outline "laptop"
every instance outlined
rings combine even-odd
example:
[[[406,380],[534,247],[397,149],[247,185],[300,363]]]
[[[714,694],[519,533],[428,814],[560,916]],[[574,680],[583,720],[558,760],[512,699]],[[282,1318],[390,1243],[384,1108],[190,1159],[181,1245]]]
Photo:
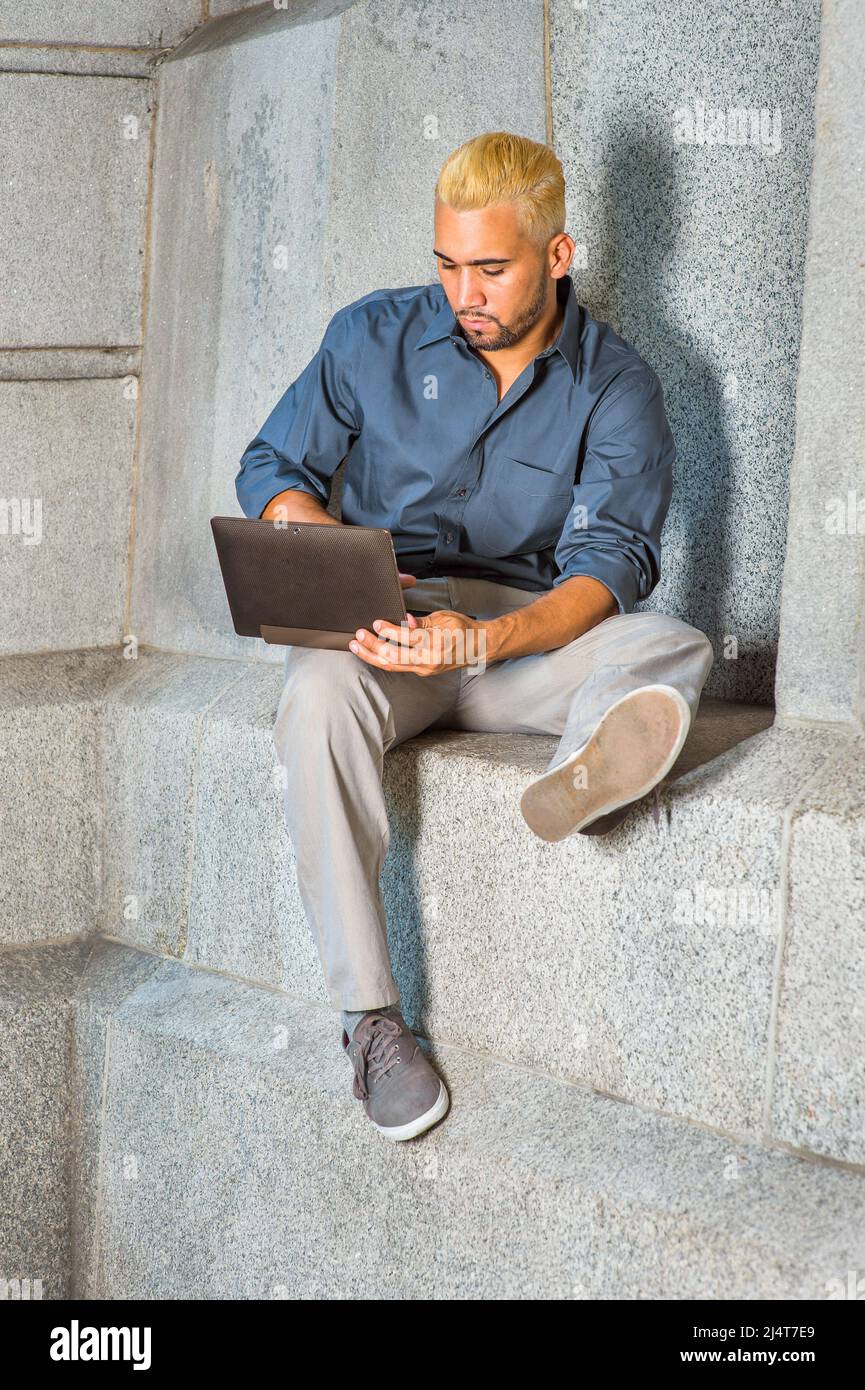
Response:
[[[374,619],[381,618],[399,626],[407,616],[391,532],[384,528],[309,522],[272,522],[256,518],[213,516],[211,526],[234,629],[240,635],[265,639],[266,643],[346,650],[359,627],[371,628]]]

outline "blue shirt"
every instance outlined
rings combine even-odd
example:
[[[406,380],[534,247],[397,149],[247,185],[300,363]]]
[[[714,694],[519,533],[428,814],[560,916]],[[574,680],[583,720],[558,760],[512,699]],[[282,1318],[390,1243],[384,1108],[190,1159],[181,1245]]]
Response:
[[[571,277],[567,274],[555,283],[565,316],[556,341],[527,364],[499,402],[496,383],[484,361],[469,348],[440,283],[373,291],[334,313],[317,353],[280,399],[242,456],[235,490],[244,515],[258,518],[272,497],[289,488],[307,492],[328,504],[333,475],[347,455],[341,509],[342,522],[389,529],[401,571],[422,578],[447,575],[487,578],[528,590],[546,591],[574,575],[592,576],[608,587],[623,613],[648,596],[660,578],[660,538],[671,495],[675,450],[658,377],[632,346],[577,302]]]

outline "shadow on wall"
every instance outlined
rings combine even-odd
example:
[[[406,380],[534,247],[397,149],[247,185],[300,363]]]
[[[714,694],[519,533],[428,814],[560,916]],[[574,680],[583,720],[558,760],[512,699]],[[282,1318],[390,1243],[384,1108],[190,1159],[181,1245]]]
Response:
[[[738,523],[736,498],[743,498],[743,437],[735,441],[720,363],[709,358],[671,322],[670,273],[676,262],[677,229],[689,212],[678,188],[675,156],[663,138],[626,136],[609,149],[603,165],[608,172],[599,195],[596,227],[604,265],[592,269],[591,284],[577,295],[595,317],[606,320],[639,350],[660,376],[677,452],[673,498],[662,539],[662,578],[652,596],[638,608],[671,612],[706,632],[717,657],[705,693],[736,700],[773,704],[783,552],[768,556],[765,549],[754,556],[758,579],[750,570],[736,589],[734,534]],[[772,502],[787,507],[787,477],[771,479]],[[687,291],[682,284],[694,261],[681,259],[680,308]],[[725,659],[725,643],[731,635],[738,638],[734,659]],[[794,410],[795,378],[789,409]]]

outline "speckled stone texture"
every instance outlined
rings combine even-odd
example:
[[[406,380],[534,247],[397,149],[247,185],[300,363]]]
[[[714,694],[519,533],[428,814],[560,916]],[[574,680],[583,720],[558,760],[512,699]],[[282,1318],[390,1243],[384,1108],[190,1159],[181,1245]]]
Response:
[[[110,1054],[109,1027],[112,1014],[138,986],[160,972],[163,963],[160,957],[97,941],[89,953],[75,989],[71,1036],[70,1085],[68,1100],[72,1115],[69,1158],[71,1207],[72,1287],[79,1295],[88,1285],[99,1258],[97,1217],[102,1176],[102,1141],[106,1070]],[[130,1161],[123,1160],[122,1176],[134,1177],[135,1169]]]
[[[341,29],[331,151],[332,190],[324,252],[324,298],[327,315],[375,287],[425,283],[438,279],[438,263],[433,255],[433,190],[442,163],[452,149],[483,130],[511,129],[538,141],[545,140],[543,5],[512,0],[478,0],[466,7],[424,0],[408,5],[395,0],[373,0],[346,10]]]
[[[774,1081],[772,1131],[795,1146],[865,1165],[865,739],[859,737],[824,767],[809,787],[808,804],[794,818],[791,831],[789,920],[779,1006],[777,1066]]]
[[[184,959],[252,979],[263,980],[309,999],[327,1001],[319,960],[300,900],[291,845],[285,827],[282,800],[282,770],[277,763],[272,730],[283,681],[283,668],[251,666],[210,708],[202,732],[197,776],[195,825],[187,943]]]
[[[105,695],[100,742],[101,797],[106,808],[100,931],[172,955],[182,955],[187,939],[193,827],[198,798],[197,771],[203,723],[209,706],[242,674],[235,663],[203,660],[192,661],[165,653],[144,653],[137,660],[120,662]]]
[[[0,72],[0,102],[4,111],[14,111],[17,139],[4,139],[4,196],[0,202],[0,243],[3,247],[4,291],[0,301],[0,347],[127,345],[140,342],[141,274],[150,135],[150,86],[145,80]]]
[[[0,765],[3,769],[0,802],[0,896],[3,906],[0,941],[22,943],[90,933],[96,929],[100,904],[102,805],[97,778],[101,696],[117,657],[107,652],[58,652],[46,656],[0,657]]]
[[[85,347],[64,348],[0,349],[0,381],[65,381],[77,379],[125,378],[138,375],[140,368],[140,354],[137,348]]]
[[[234,633],[209,524],[212,514],[238,514],[234,483],[242,452],[280,395],[313,355],[320,337],[321,244],[326,235],[330,126],[339,20],[307,24],[167,62],[160,68],[157,149],[154,173],[152,295],[143,359],[142,462],[132,606],[134,627],[148,643],[178,650],[279,661],[281,653]]]
[[[150,148],[151,84],[120,75],[138,69],[134,55],[60,46],[82,42],[110,6],[72,3],[43,18],[0,0],[0,35],[7,40],[34,40],[35,47],[0,47],[0,104],[14,114],[4,152],[0,228],[4,281],[0,305],[0,489],[3,515],[0,555],[0,652],[23,652],[111,645],[121,640],[128,575],[138,363],[135,345],[140,341],[146,201]],[[170,5],[146,7],[167,17]],[[12,930],[30,931],[19,919]]]
[[[208,6],[211,17],[225,16],[251,9],[260,4],[260,0],[208,0]],[[292,0],[291,6],[285,5],[286,11],[303,9],[303,2],[297,4],[297,0]]]
[[[0,540],[0,652],[28,652],[111,645],[121,641],[128,566],[133,452],[136,402],[120,379],[15,381],[0,382],[0,491],[7,530]]]
[[[820,20],[820,0],[732,0],[722,5],[693,6],[684,0],[574,4],[569,0],[550,0],[553,140],[566,172],[569,230],[585,252],[585,269],[574,270],[577,297],[638,349],[661,377],[678,453],[674,495],[663,538],[662,581],[645,606],[675,613],[708,633],[717,656],[706,694],[772,703],[794,414]],[[778,110],[781,144],[705,144],[676,139],[688,129],[674,114],[682,107],[697,117],[697,101],[708,111],[750,107],[766,112],[770,140]],[[725,638],[738,641],[738,657],[726,659]]]
[[[90,944],[78,942],[72,945],[0,950],[0,1281],[29,1281],[29,1298],[64,1299],[73,1296],[73,1179],[70,1162],[75,1129],[76,1091],[72,1038],[74,1022],[71,1000],[90,953]],[[3,1284],[2,1298],[11,1297]]]
[[[766,727],[767,710],[707,700],[656,808],[648,798],[611,834],[547,844],[530,833],[518,810],[520,791],[545,768],[556,739],[436,731],[391,749],[384,762],[391,842],[381,878],[392,958],[406,1019],[428,1036],[582,1083],[646,1106],[755,1137],[775,1135],[774,1104],[786,1140],[838,1158],[865,1151],[865,1082],[854,1066],[859,1036],[854,1003],[865,955],[854,867],[845,881],[823,854],[834,777],[859,758],[859,744],[831,728]],[[267,666],[143,651],[135,662],[104,652],[13,658],[0,663],[0,687],[13,747],[26,750],[6,809],[9,933],[20,942],[93,932],[326,1004],[323,976],[301,902],[281,804],[281,779],[271,737],[283,672]],[[811,958],[820,948],[826,914],[846,918],[852,923],[816,973]],[[865,811],[865,792],[852,780],[841,799],[851,847]],[[844,1005],[825,1018],[821,1054],[809,1051],[813,1012],[831,994]],[[838,889],[811,928],[810,896],[829,874]],[[38,759],[45,745],[55,748],[49,776]]]
[[[862,74],[865,69],[865,25],[859,0],[836,0],[825,6],[816,112],[816,138],[805,285],[801,360],[797,400],[797,440],[793,466],[788,548],[785,567],[777,691],[778,709],[792,716],[828,720],[863,720],[865,653],[862,574],[865,569],[865,265],[865,209],[862,156],[865,145],[865,104],[862,99]]]
[[[42,46],[34,42],[33,46],[16,44],[0,48],[0,72],[33,72],[72,75],[149,77],[161,50],[154,49],[119,49],[87,47]]]
[[[786,815],[801,795],[803,784],[838,747],[833,734],[769,730],[683,776],[663,792],[657,826],[648,800],[610,835],[546,844],[528,831],[517,808],[520,790],[543,769],[541,744],[481,735],[428,735],[387,756],[384,769],[391,805],[392,843],[383,874],[394,967],[407,1017],[430,1036],[588,1082],[599,1089],[657,1108],[742,1132],[762,1133],[773,1039],[772,1006],[781,936]],[[500,755],[510,742],[512,761]]]
[[[51,990],[72,996],[69,1153],[74,1167],[75,1296],[96,1299],[285,1298],[827,1299],[833,1282],[865,1262],[865,1187],[861,1176],[731,1140],[496,1060],[437,1045],[430,1052],[451,1093],[451,1111],[443,1123],[413,1144],[390,1145],[371,1129],[351,1091],[351,1071],[339,1049],[329,1010],[101,942],[81,970],[80,956],[51,951]],[[45,993],[43,951],[0,952],[0,999],[13,995],[22,1022]],[[28,1136],[38,1144],[47,1128],[29,1110]],[[19,1258],[39,1262],[26,1243]]]
[[[136,0],[132,5],[118,5],[115,0],[67,0],[61,5],[23,6],[15,0],[0,0],[0,38],[30,44],[48,43],[56,45],[69,44],[166,48],[176,44],[201,21],[202,0]]]

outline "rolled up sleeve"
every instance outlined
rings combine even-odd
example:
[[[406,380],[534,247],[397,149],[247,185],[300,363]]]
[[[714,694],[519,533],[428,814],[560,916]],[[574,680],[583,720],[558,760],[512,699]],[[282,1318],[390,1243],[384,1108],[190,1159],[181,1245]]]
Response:
[[[561,572],[553,582],[554,587],[577,574],[592,577],[606,584],[622,612],[631,612],[637,602],[648,597],[660,578],[661,533],[672,495],[672,472],[677,452],[666,416],[661,385],[655,373],[645,365],[618,376],[590,419],[583,465],[573,491],[573,503],[554,552],[555,562]]]
[[[360,432],[361,420],[354,387],[359,353],[359,326],[351,318],[348,307],[337,312],[327,326],[320,348],[298,378],[290,385],[243,453],[235,483],[237,499],[246,517],[259,518],[271,499],[287,489],[296,489],[310,493],[327,505],[333,476]]]

